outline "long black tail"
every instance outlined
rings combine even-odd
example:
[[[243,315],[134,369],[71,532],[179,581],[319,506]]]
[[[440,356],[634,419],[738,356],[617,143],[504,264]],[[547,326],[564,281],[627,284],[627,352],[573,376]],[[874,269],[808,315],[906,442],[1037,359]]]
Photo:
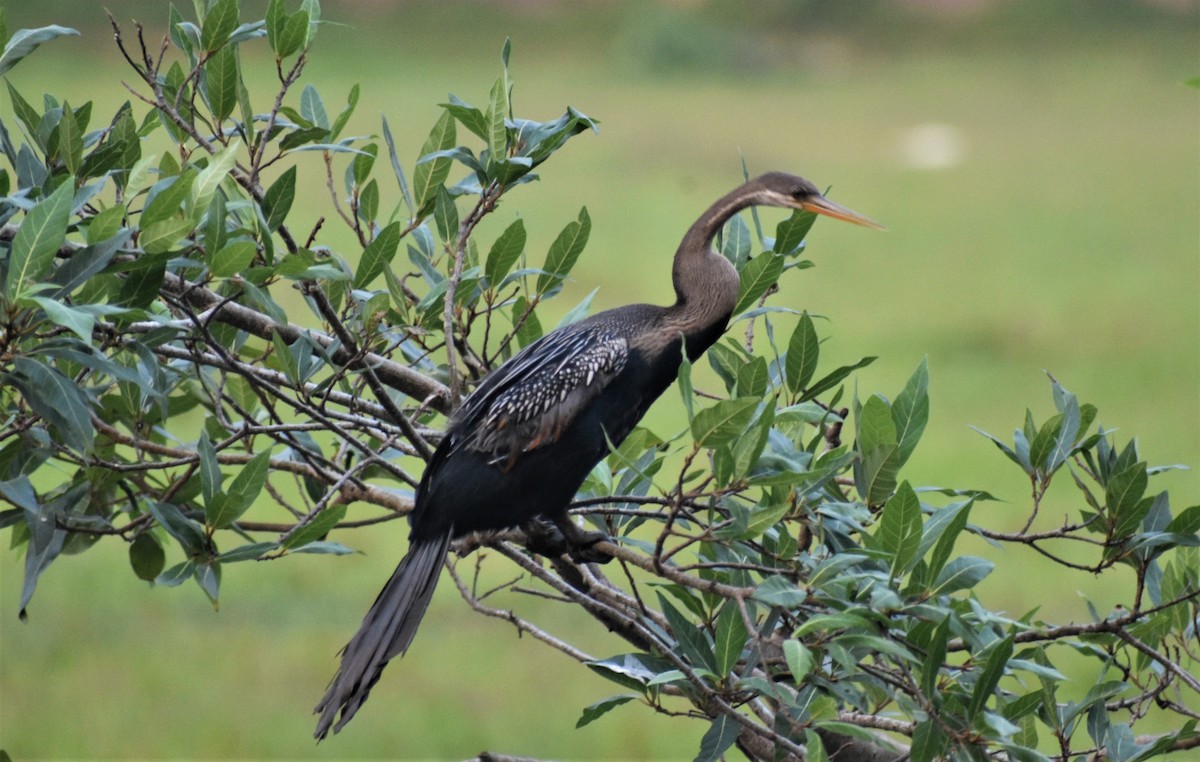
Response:
[[[319,740],[326,736],[332,726],[335,734],[350,720],[365,701],[387,662],[396,655],[404,653],[410,646],[436,586],[451,537],[449,530],[444,536],[414,540],[408,551],[366,615],[360,628],[343,650],[340,666],[326,693],[314,711],[321,714],[314,736]],[[341,716],[333,726],[339,711]]]

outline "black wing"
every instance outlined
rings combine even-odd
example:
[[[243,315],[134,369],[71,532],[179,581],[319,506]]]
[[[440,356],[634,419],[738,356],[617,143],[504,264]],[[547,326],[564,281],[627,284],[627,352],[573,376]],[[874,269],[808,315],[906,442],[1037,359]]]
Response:
[[[569,328],[552,333],[525,348],[486,378],[468,398],[450,423],[449,434],[451,448],[462,447],[492,453],[498,460],[515,458],[520,453],[554,441],[575,415],[599,394],[624,367],[629,354],[626,339],[605,326],[592,325]]]

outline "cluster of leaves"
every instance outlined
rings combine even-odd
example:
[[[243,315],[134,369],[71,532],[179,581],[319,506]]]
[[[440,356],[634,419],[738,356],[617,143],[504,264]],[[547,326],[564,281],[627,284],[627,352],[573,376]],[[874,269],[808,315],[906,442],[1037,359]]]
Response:
[[[538,309],[557,294],[585,248],[592,223],[584,207],[540,258],[527,251],[525,222],[516,219],[487,245],[477,243],[476,226],[568,140],[596,123],[573,108],[545,123],[513,116],[508,44],[484,109],[452,95],[407,171],[385,119],[378,135],[347,135],[361,93],[355,85],[334,117],[313,85],[297,88],[321,19],[317,0],[290,11],[272,0],[263,20],[243,22],[238,0],[196,1],[194,23],[172,9],[162,51],[113,23],[118,45],[137,78],[136,96],[105,122],[48,94],[37,107],[8,83],[15,121],[0,121],[0,282],[0,496],[12,504],[0,517],[26,558],[23,610],[48,564],[106,538],[127,543],[134,573],[164,586],[194,581],[216,605],[223,564],[302,552],[345,553],[329,532],[396,519],[410,510],[419,467],[446,416],[482,376],[544,331]],[[615,539],[600,546],[624,569],[618,582],[593,565],[529,553],[519,531],[460,544],[459,551],[499,556],[630,643],[632,650],[607,657],[588,654],[508,609],[497,609],[475,583],[450,569],[467,603],[483,614],[502,617],[624,688],[583,711],[581,726],[630,701],[709,722],[698,757],[715,760],[733,745],[755,759],[891,758],[903,746],[912,759],[1067,759],[1090,753],[1130,761],[1198,745],[1194,638],[1200,607],[1200,506],[1173,513],[1165,492],[1148,492],[1153,469],[1096,423],[1096,411],[1053,382],[1057,414],[1038,426],[1030,414],[1010,444],[991,438],[1027,474],[1034,489],[1029,521],[1020,532],[997,532],[970,519],[988,492],[914,486],[903,473],[929,418],[929,377],[922,362],[897,396],[844,400],[846,379],[874,358],[823,371],[814,319],[768,303],[782,279],[809,266],[804,243],[815,216],[796,212],[767,237],[757,216],[732,218],[718,246],[741,273],[736,328],[706,354],[717,390],[697,391],[686,359],[678,377],[688,425],[669,438],[638,428],[592,471],[573,509]],[[963,533],[1038,553],[1081,575],[1132,567],[1136,581],[1119,611],[1076,625],[992,612],[972,594],[994,565],[955,550]],[[1048,529],[1036,524],[1041,497],[1064,470],[1080,491],[1079,519]],[[267,98],[251,97],[242,74],[241,46],[266,44],[274,56],[278,87]],[[336,231],[294,209],[302,175],[323,178]],[[0,59],[1,74],[46,41],[74,31],[47,27],[13,33]],[[1060,658],[1065,651],[1094,659],[1093,685],[1068,699]],[[1141,739],[1133,726],[1153,714],[1179,720],[1175,732]],[[589,309],[590,295],[562,320],[579,320]],[[776,340],[777,325],[792,325],[786,342]]]
[[[1147,494],[1149,469],[1132,442],[1118,451],[1108,430],[1091,428],[1096,412],[1054,381],[1055,415],[1039,427],[1016,430],[1017,447],[1001,446],[1043,492],[1055,472],[1066,465],[1083,497],[1079,520],[1047,531],[996,532],[970,522],[973,506],[995,498],[985,492],[913,486],[899,474],[924,429],[928,411],[928,375],[923,362],[892,402],[877,394],[853,405],[856,434],[853,446],[840,445],[834,434],[841,418],[827,408],[789,404],[771,419],[774,403],[796,400],[793,352],[809,345],[810,322],[803,316],[782,356],[772,345],[765,397],[744,408],[737,402],[761,360],[729,341],[709,357],[733,397],[696,413],[681,445],[707,451],[712,469],[690,471],[690,458],[670,487],[657,489],[667,509],[633,509],[655,490],[652,482],[669,459],[660,452],[621,447],[590,486],[597,498],[618,491],[633,498],[624,508],[605,515],[605,526],[630,545],[643,548],[667,584],[659,585],[659,616],[642,617],[644,650],[588,662],[594,670],[630,690],[585,709],[581,725],[635,698],[668,712],[667,696],[683,696],[698,708],[745,706],[741,715],[717,712],[699,757],[713,760],[735,742],[749,749],[747,718],[757,716],[771,749],[812,754],[840,735],[879,745],[866,728],[908,736],[911,759],[973,758],[987,750],[1029,760],[1102,753],[1113,759],[1145,759],[1196,743],[1196,711],[1187,707],[1200,685],[1191,674],[1200,590],[1200,505],[1172,515],[1167,493]],[[1015,619],[987,609],[969,593],[994,569],[990,560],[954,552],[964,531],[994,542],[1026,546],[1069,568],[1094,575],[1121,563],[1135,569],[1137,581],[1124,608],[1083,625],[1051,623],[1031,611]],[[1061,700],[1058,691],[1070,682],[1056,666],[1063,646],[1095,660],[1095,683],[1082,699]],[[1136,739],[1131,726],[1157,708],[1184,721],[1176,734]],[[654,525],[657,538],[645,542],[642,524]],[[1070,550],[1071,545],[1091,549],[1091,561]],[[721,358],[740,355],[737,367]],[[1058,443],[1031,448],[1026,441]]]
[[[511,117],[508,60],[483,112],[453,95],[407,174],[385,119],[380,137],[343,135],[360,97],[356,85],[334,119],[311,84],[291,99],[318,28],[320,5],[308,0],[292,13],[273,0],[264,20],[242,23],[237,0],[197,4],[198,22],[184,21],[172,6],[168,38],[178,55],[153,54],[139,25],[132,45],[114,20],[117,43],[144,86],[136,94],[146,113],[126,101],[106,123],[93,127],[91,102],[75,108],[46,94],[39,109],[7,82],[15,120],[0,122],[1,147],[12,169],[0,169],[0,222],[3,227],[0,300],[4,425],[0,435],[0,494],[16,507],[0,513],[0,525],[14,527],[13,545],[28,545],[23,612],[41,573],[63,551],[81,551],[106,534],[129,541],[133,570],[144,579],[171,586],[193,578],[216,605],[222,564],[299,552],[347,552],[342,545],[322,540],[354,499],[376,503],[398,518],[410,507],[413,479],[400,464],[437,440],[428,425],[474,380],[542,331],[535,308],[559,289],[585,246],[590,225],[586,209],[563,229],[540,266],[526,266],[525,227],[517,220],[481,256],[471,233],[505,193],[536,177],[529,171],[594,122],[574,109],[548,123]],[[331,205],[353,236],[349,252],[320,243],[320,219],[301,242],[290,224],[302,158],[319,156],[331,190],[336,159],[345,158],[344,193],[331,192]],[[274,54],[279,84],[271,111],[255,111],[242,75],[240,47],[265,42]],[[62,26],[13,34],[1,61],[9,69],[42,42],[75,32]],[[291,514],[282,523],[241,520],[266,490]],[[382,145],[400,198],[384,208],[375,169]],[[457,123],[486,141],[478,157],[456,139]],[[306,324],[286,300],[297,287],[311,313]],[[455,158],[473,169],[461,183],[446,185]],[[395,480],[411,488],[404,493],[372,487],[366,477]],[[184,558],[167,569],[167,545],[174,541]],[[393,260],[407,242],[408,275]],[[462,343],[457,351],[442,342],[446,329]],[[483,341],[467,340],[483,325]]]

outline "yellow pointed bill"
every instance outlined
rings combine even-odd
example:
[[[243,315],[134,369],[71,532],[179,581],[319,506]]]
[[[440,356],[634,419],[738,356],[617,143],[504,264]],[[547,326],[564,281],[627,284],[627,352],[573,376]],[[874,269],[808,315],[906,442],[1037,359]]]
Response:
[[[870,228],[882,230],[886,229],[883,225],[848,208],[835,203],[822,196],[813,196],[799,202],[798,206],[807,211]]]

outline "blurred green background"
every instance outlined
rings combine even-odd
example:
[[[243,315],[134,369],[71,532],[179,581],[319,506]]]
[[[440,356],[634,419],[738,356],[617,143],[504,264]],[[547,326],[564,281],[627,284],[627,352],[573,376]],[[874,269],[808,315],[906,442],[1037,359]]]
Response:
[[[893,1],[681,2],[328,2],[306,78],[336,111],[355,82],[364,92],[349,133],[379,132],[379,114],[387,116],[409,170],[447,92],[484,104],[505,36],[511,36],[517,116],[552,119],[569,104],[602,121],[600,134],[579,136],[479,230],[485,244],[518,214],[525,218],[531,254],[538,257],[583,204],[594,219],[591,241],[554,316],[600,285],[594,307],[670,299],[669,259],[682,232],[708,203],[740,181],[740,156],[754,172],[781,168],[833,187],[832,198],[889,225],[885,235],[822,221],[809,238],[816,269],[788,275],[775,302],[825,315],[825,368],[872,354],[881,359],[857,376],[858,393],[894,395],[924,355],[932,371],[930,425],[905,475],[915,483],[988,489],[1008,502],[979,505],[973,520],[997,528],[1017,528],[1026,515],[1029,484],[969,423],[1006,437],[1031,405],[1040,421],[1053,411],[1045,369],[1101,411],[1100,422],[1139,439],[1151,464],[1200,463],[1200,149],[1197,93],[1181,83],[1197,74],[1198,2]],[[691,758],[707,725],[626,706],[579,732],[573,728],[581,708],[620,689],[499,622],[471,614],[444,580],[409,658],[392,666],[347,731],[315,747],[309,713],[335,668],[334,658],[403,551],[405,528],[393,524],[336,537],[366,554],[227,566],[218,614],[194,586],[152,589],[135,579],[117,542],[59,561],[41,580],[27,624],[16,621],[24,557],[0,553],[0,746],[15,758],[466,758],[483,750],[555,758]],[[98,124],[129,96],[117,82],[127,79],[99,3],[6,2],[10,29],[57,23],[79,28],[83,37],[54,40],[8,76],[30,101],[46,90],[77,104],[94,99]],[[1104,609],[1122,600],[1114,582],[1062,576],[1023,552],[966,545],[999,564],[978,592],[985,605],[1019,615],[1037,606],[1048,620],[1086,620],[1085,595]],[[570,609],[500,596],[599,658],[628,650]],[[165,31],[166,3],[108,0],[119,21],[141,20],[155,41]],[[265,42],[244,46],[243,63],[255,101],[264,101],[273,71]],[[1157,481],[1174,492],[1176,511],[1198,501],[1198,472],[1175,470]],[[1064,478],[1042,509],[1054,522],[1078,510],[1074,490]],[[678,428],[682,405],[669,393],[648,421],[664,433]],[[314,177],[296,219],[328,213],[329,199]],[[245,1],[242,20],[260,17],[266,3]],[[12,130],[11,104],[1,95],[3,117]]]

